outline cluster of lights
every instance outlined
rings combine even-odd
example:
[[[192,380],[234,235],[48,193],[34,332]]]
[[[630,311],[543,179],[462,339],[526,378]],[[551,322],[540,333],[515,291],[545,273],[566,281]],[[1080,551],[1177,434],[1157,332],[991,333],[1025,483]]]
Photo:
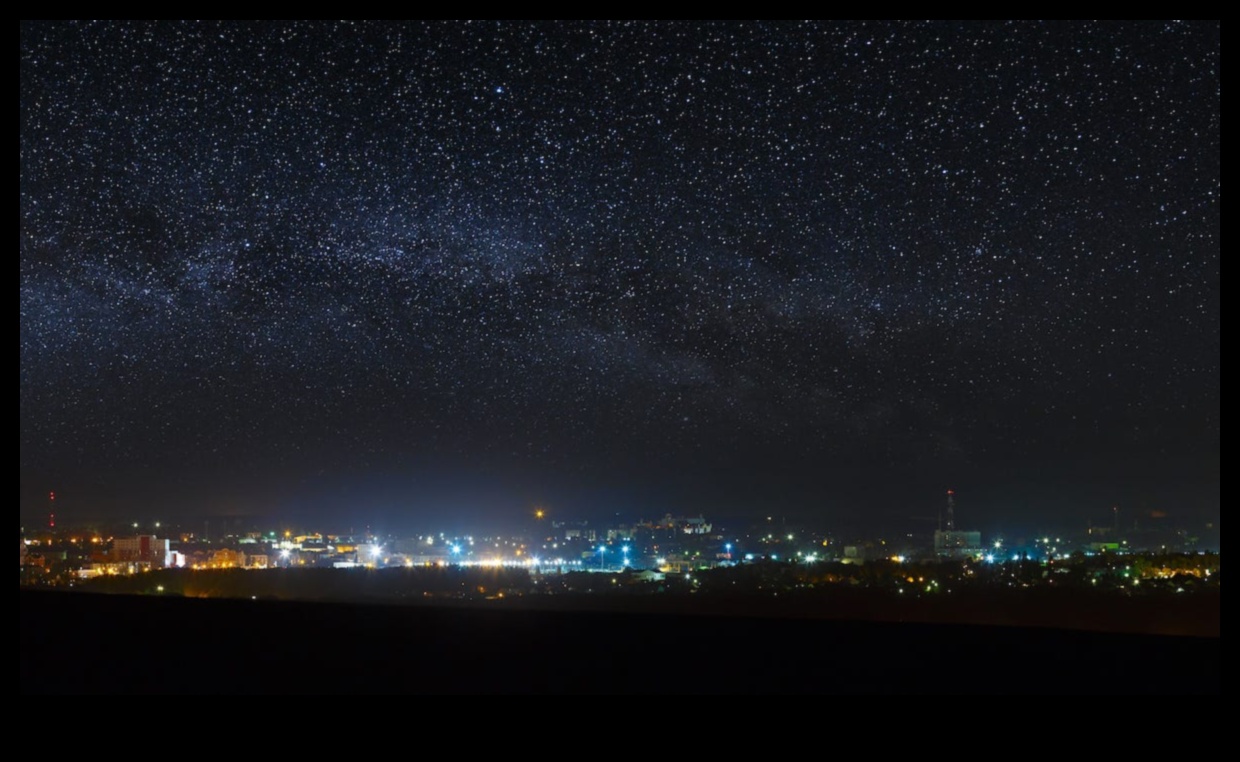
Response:
[[[583,563],[579,560],[568,560],[561,558],[546,560],[535,557],[520,559],[511,559],[495,558],[459,561],[453,565],[463,567],[492,568],[540,568],[544,566],[565,566],[580,567]]]

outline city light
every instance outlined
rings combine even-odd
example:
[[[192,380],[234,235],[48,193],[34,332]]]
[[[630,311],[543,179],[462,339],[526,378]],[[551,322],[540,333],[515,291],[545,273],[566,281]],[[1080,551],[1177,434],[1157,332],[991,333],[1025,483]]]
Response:
[[[113,543],[113,548],[91,548],[93,559],[80,548],[81,562],[66,572],[67,584],[102,585],[109,578],[156,573],[161,569],[185,566],[202,575],[225,570],[283,569],[286,576],[303,567],[347,568],[402,566],[409,569],[402,584],[419,583],[419,570],[447,567],[529,572],[519,587],[502,575],[459,590],[414,593],[429,597],[500,599],[568,591],[600,592],[597,584],[560,577],[575,572],[608,573],[610,584],[634,591],[671,575],[691,581],[685,592],[700,590],[709,581],[713,590],[720,579],[737,593],[751,584],[764,595],[783,597],[794,588],[810,589],[839,583],[901,591],[909,598],[950,593],[965,578],[1004,588],[1079,587],[1153,596],[1165,592],[1196,594],[1218,569],[1218,555],[1194,551],[1169,553],[1170,543],[1137,553],[1095,554],[1072,537],[1052,538],[1034,551],[993,538],[968,555],[972,562],[990,565],[990,573],[970,563],[927,574],[928,566],[942,561],[910,536],[909,545],[875,539],[847,553],[834,553],[818,547],[824,535],[804,532],[804,549],[782,544],[786,534],[748,534],[749,543],[768,536],[771,547],[788,552],[743,554],[746,560],[780,562],[791,576],[779,581],[780,570],[747,579],[743,571],[730,572],[741,539],[719,543],[722,537],[680,538],[677,524],[669,522],[673,534],[645,537],[632,526],[605,526],[588,530],[570,529],[564,539],[486,534],[475,539],[480,553],[463,553],[466,536],[417,534],[404,538],[367,532],[356,537],[305,533],[280,541],[278,532],[248,530],[219,536],[209,546],[191,533],[182,533],[179,540],[160,540],[158,558],[146,558],[154,539],[138,532],[125,536],[92,535],[89,541]],[[67,533],[60,537],[23,537],[23,568],[47,575],[43,549],[87,539]],[[879,559],[902,566],[894,575],[859,573],[862,564]],[[153,584],[154,580],[140,588],[149,594],[184,594],[179,587]],[[1182,575],[1195,577],[1191,584],[1178,584]],[[613,549],[618,556],[613,562],[606,557]],[[1086,573],[1065,577],[1078,568]],[[892,555],[897,546],[908,550]],[[1217,581],[1208,589],[1216,595]]]

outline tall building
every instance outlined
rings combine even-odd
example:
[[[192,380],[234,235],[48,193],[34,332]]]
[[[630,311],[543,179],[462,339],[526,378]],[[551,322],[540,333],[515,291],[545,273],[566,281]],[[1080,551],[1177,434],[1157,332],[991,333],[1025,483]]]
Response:
[[[159,539],[153,535],[140,535],[129,538],[118,538],[114,540],[112,551],[114,560],[125,562],[148,564],[152,567],[161,568],[171,565],[170,541],[166,539]]]

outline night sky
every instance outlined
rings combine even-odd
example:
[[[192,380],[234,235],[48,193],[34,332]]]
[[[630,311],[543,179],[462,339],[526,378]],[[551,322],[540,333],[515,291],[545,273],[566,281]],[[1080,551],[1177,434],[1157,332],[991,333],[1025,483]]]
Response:
[[[20,480],[22,517],[42,516],[48,490],[78,516],[183,516],[208,513],[444,524],[475,517],[520,517],[538,503],[563,516],[785,515],[838,521],[933,515],[952,486],[962,524],[1074,522],[1109,515],[1112,504],[1193,519],[1218,517],[1220,497],[1220,23],[1060,24],[684,24],[646,23],[334,23],[274,24],[23,23],[20,28]]]

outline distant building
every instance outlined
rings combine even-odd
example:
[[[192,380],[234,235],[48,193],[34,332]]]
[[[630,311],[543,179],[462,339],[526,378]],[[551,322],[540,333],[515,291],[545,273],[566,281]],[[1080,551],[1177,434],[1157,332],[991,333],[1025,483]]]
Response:
[[[940,528],[934,534],[934,552],[939,558],[952,559],[977,558],[983,555],[984,551],[981,541],[981,533],[977,531],[957,530],[955,520],[955,490],[949,489],[946,494],[946,529]]]
[[[681,526],[683,533],[696,535],[705,534],[709,534],[712,529],[712,525],[703,516],[686,518]]]
[[[980,531],[949,530],[937,530],[934,534],[934,550],[937,557],[954,559],[973,558],[983,555],[984,551],[982,544]]]
[[[207,564],[209,568],[245,568],[246,556],[243,551],[223,548],[211,551]]]
[[[713,527],[703,516],[693,517],[674,516],[670,512],[661,519],[656,521],[638,523],[638,527],[651,531],[664,531],[675,534],[705,535],[711,533]]]
[[[112,556],[115,561],[130,563],[146,564],[153,568],[163,568],[171,565],[170,541],[166,539],[159,539],[153,535],[140,535],[129,538],[118,538],[113,541]]]
[[[91,562],[74,572],[79,579],[89,579],[106,575],[122,575],[133,574],[137,570],[131,562]]]

